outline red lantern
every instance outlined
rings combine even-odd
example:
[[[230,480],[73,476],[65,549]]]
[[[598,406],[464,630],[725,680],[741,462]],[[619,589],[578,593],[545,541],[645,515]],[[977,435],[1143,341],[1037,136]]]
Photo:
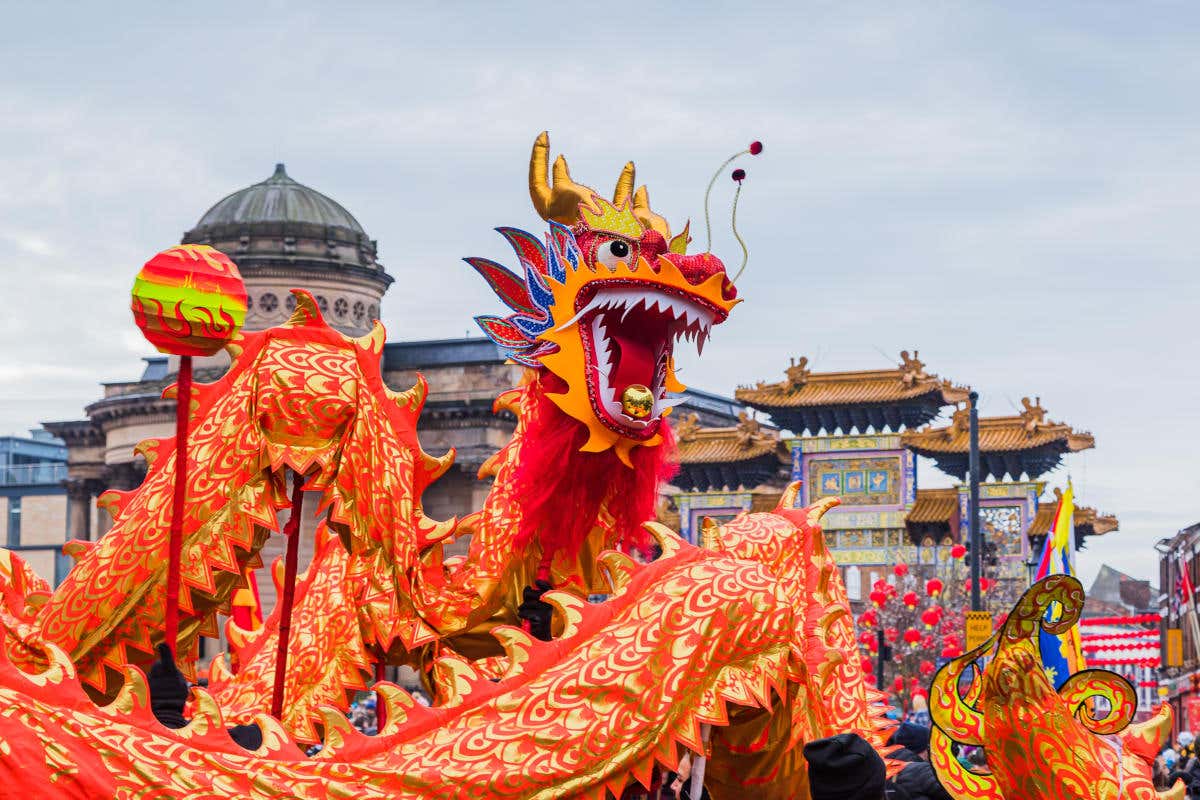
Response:
[[[865,657],[861,660],[860,664],[862,671],[866,674],[872,674],[874,667],[874,662],[870,659]]]
[[[926,650],[930,650],[934,648],[936,643],[934,638],[932,635],[926,634],[922,639],[921,643],[921,647]]]
[[[919,604],[919,599],[916,593],[912,591],[908,591],[902,598],[905,606],[910,609],[914,608]]]
[[[941,654],[943,658],[956,658],[962,655],[962,650],[957,647],[949,646],[944,648]]]
[[[870,627],[878,624],[878,617],[876,612],[872,609],[868,609],[861,614],[859,618],[859,625],[866,627]]]
[[[872,637],[866,644],[868,651],[873,654],[878,652],[878,644],[876,638]]]
[[[921,634],[917,629],[909,628],[903,634],[905,642],[911,645],[917,644],[921,638]]]
[[[934,664],[928,660],[922,660],[919,666],[919,670],[922,675],[927,677],[933,674],[936,668]]]
[[[893,689],[896,693],[900,693],[904,691],[905,687],[905,683],[903,677],[897,676],[893,683]]]
[[[888,597],[884,591],[879,590],[875,590],[870,593],[869,597],[872,602],[877,608],[880,608],[887,603]]]
[[[899,633],[897,629],[889,627],[890,628],[885,629],[885,639],[891,643],[895,642],[899,635]]]
[[[986,593],[990,588],[994,587],[995,583],[996,582],[986,577],[982,577],[980,586],[981,590],[981,593]]]
[[[927,628],[932,628],[940,622],[942,617],[942,611],[940,607],[935,606],[927,609],[921,614],[921,619]]]
[[[908,573],[909,569],[906,563],[900,562],[895,565],[893,569],[894,574],[898,577],[903,577]]]
[[[970,592],[973,586],[973,582],[971,578],[967,578],[964,582],[964,589],[966,592]]]
[[[961,559],[966,555],[967,549],[963,544],[956,544],[951,547],[950,553],[952,558],[957,559]]]
[[[929,597],[937,597],[942,591],[944,587],[943,582],[937,578],[933,578],[926,582],[926,592]]]

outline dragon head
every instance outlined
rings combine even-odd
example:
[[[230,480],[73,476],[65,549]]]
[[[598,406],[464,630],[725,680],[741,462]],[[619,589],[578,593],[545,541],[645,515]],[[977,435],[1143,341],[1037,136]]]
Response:
[[[530,166],[530,191],[536,211],[550,224],[544,243],[529,233],[511,228],[497,229],[515,250],[523,272],[521,276],[488,259],[466,258],[514,312],[506,317],[483,315],[475,318],[486,334],[503,348],[512,360],[540,371],[550,399],[566,414],[586,426],[589,435],[581,449],[585,452],[614,451],[626,465],[635,446],[653,447],[661,443],[668,393],[684,390],[674,373],[674,344],[682,338],[694,343],[701,352],[713,325],[723,322],[739,299],[720,259],[710,253],[687,255],[688,227],[674,237],[664,219],[651,211],[645,186],[633,191],[636,175],[631,161],[622,170],[611,202],[571,179],[565,158],[558,156],[550,178],[548,135],[543,131],[534,144]]]

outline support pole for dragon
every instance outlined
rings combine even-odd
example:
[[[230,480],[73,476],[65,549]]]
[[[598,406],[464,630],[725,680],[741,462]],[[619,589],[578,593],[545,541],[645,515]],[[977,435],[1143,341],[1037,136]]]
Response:
[[[176,658],[178,631],[183,516],[186,499],[186,488],[188,475],[187,446],[188,421],[192,382],[192,356],[184,355],[180,357],[176,402],[175,462],[172,511],[169,535],[168,564],[165,615],[165,640]]]
[[[284,684],[287,666],[288,649],[298,563],[299,535],[300,523],[303,504],[303,490],[304,476],[297,471],[293,477],[293,487],[291,501],[291,514],[284,528],[284,534],[286,538],[285,572],[282,590],[280,623],[272,700],[272,715],[278,719],[282,716],[284,696]]]

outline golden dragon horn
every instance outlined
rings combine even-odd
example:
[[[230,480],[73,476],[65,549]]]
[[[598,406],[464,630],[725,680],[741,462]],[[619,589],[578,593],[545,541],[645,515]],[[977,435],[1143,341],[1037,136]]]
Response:
[[[579,221],[579,203],[591,202],[591,198],[597,194],[593,189],[573,181],[565,158],[561,155],[554,161],[551,184],[550,176],[548,132],[543,131],[536,139],[532,149],[529,171],[529,186],[531,199],[535,209],[544,220],[552,220],[565,225],[571,225]],[[618,191],[621,184],[619,180]]]
[[[612,202],[614,207],[618,208],[622,208],[629,199],[634,190],[635,178],[635,167],[634,162],[630,161],[626,163],[619,176],[615,187]]]

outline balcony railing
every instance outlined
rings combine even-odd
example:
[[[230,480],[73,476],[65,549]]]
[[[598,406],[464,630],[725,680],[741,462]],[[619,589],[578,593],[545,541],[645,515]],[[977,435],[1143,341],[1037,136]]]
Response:
[[[41,462],[32,464],[24,464],[0,467],[0,486],[23,486],[56,485],[67,478],[67,464],[59,462]]]

